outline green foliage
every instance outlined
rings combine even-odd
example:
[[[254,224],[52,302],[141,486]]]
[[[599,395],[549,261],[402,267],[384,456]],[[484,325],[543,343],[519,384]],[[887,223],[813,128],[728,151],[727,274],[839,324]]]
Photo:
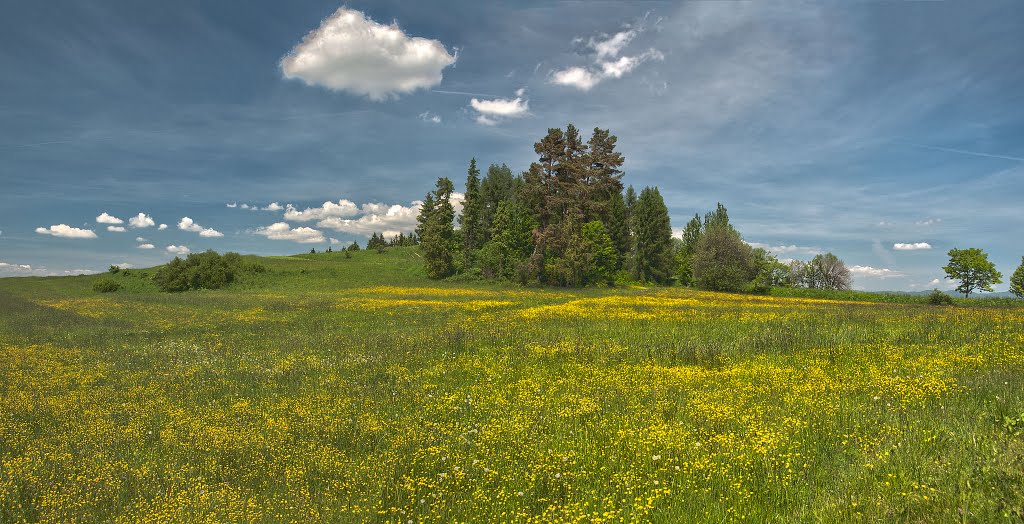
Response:
[[[798,284],[811,289],[846,290],[851,288],[852,280],[849,270],[841,260],[832,253],[816,255],[808,264],[797,263],[793,265],[793,278]]]
[[[454,187],[451,181],[447,178],[438,178],[429,207],[425,204],[418,219],[422,229],[421,237],[427,275],[431,278],[438,279],[449,277],[455,273],[455,260],[456,242],[453,222],[454,218],[454,210],[450,200]]]
[[[617,253],[617,269],[621,268],[632,252],[632,240],[628,214],[625,202],[621,192],[615,192],[610,199],[610,205],[607,222],[607,232],[612,241]]]
[[[694,284],[692,265],[692,260],[696,251],[696,247],[703,233],[704,227],[699,214],[696,214],[686,225],[682,233],[682,237],[677,247],[674,259],[674,276],[680,284],[689,286]]]
[[[968,298],[973,291],[993,291],[992,285],[1001,283],[1002,274],[996,270],[995,265],[988,260],[988,255],[978,248],[958,249],[954,248],[948,252],[949,260],[948,265],[943,267],[948,279],[961,281],[956,290]]]
[[[601,221],[595,220],[584,224],[581,235],[583,242],[585,273],[585,283],[602,283],[610,285],[614,282],[614,276],[619,263],[617,250],[610,236]]]
[[[949,295],[935,288],[931,293],[927,295],[926,302],[932,305],[953,305],[953,298]]]
[[[360,246],[359,246],[358,242],[354,241],[346,248],[346,251],[352,252],[356,252],[360,250]]]
[[[120,271],[120,267],[116,265],[110,265],[107,271],[111,274],[116,274]]]
[[[485,243],[490,240],[498,207],[501,203],[516,198],[523,179],[513,176],[510,168],[506,164],[499,165],[491,164],[480,184],[480,198],[481,202],[480,217],[481,232],[482,236],[481,243]]]
[[[478,253],[478,259],[483,276],[490,278],[514,279],[522,277],[521,272],[532,251],[532,233],[536,225],[528,209],[517,201],[510,200],[499,203],[493,221],[493,233]]]
[[[752,289],[756,292],[765,292],[775,287],[785,286],[789,284],[790,280],[790,266],[783,264],[774,256],[762,248],[752,249],[753,263],[755,276]]]
[[[484,203],[482,199],[480,188],[480,172],[477,167],[475,157],[470,161],[466,182],[466,188],[462,212],[459,218],[464,265],[469,267],[472,263],[473,254],[480,248],[484,241],[484,226],[482,222],[483,208]]]
[[[237,276],[244,272],[261,272],[262,268],[257,265],[246,265],[238,253],[229,252],[223,256],[211,250],[205,252],[189,254],[184,260],[176,256],[171,262],[159,269],[154,277],[154,281],[160,290],[168,292],[178,292],[199,289],[216,289],[224,287],[233,282]]]
[[[120,284],[112,279],[108,278],[104,278],[94,282],[92,287],[93,291],[101,293],[109,293],[117,291],[121,288]]]
[[[1024,298],[1024,257],[1022,257],[1020,266],[1015,270],[1010,279],[1010,292],[1014,294],[1018,298]]]
[[[703,289],[718,291],[740,291],[755,277],[755,266],[752,248],[743,242],[738,232],[726,223],[714,222],[701,234],[692,259],[692,273],[695,284]]]
[[[667,208],[661,195],[657,188],[646,187],[641,192],[633,210],[633,219],[635,250],[635,258],[633,262],[634,274],[640,280],[664,283],[668,281],[672,271],[672,259],[671,226]]]

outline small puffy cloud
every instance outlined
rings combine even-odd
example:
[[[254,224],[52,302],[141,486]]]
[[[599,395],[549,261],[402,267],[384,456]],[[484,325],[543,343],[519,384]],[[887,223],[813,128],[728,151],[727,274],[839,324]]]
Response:
[[[120,225],[125,222],[121,219],[110,215],[106,212],[104,212],[95,218],[97,223],[106,224]]]
[[[358,206],[353,202],[345,199],[340,199],[336,204],[330,201],[324,202],[322,206],[315,208],[307,208],[302,211],[298,211],[293,205],[289,204],[286,207],[283,220],[295,222],[305,222],[333,217],[350,217],[359,214],[360,210]]]
[[[262,208],[262,210],[275,212],[278,211],[284,210],[285,208],[277,202],[273,202],[268,205],[267,206]]]
[[[237,208],[239,204],[235,203],[229,203],[225,205],[228,208]]]
[[[855,275],[878,278],[886,278],[903,276],[902,273],[886,268],[876,268],[869,266],[855,265],[849,268],[850,273]]]
[[[329,240],[330,244],[335,245],[342,243],[342,241],[336,238],[331,237]]]
[[[129,225],[135,228],[145,228],[154,226],[155,224],[154,220],[149,216],[141,212],[137,216],[131,217],[128,221]]]
[[[893,249],[898,250],[928,250],[933,248],[929,243],[925,242],[918,242],[916,243],[896,243],[893,245]]]
[[[153,244],[149,243],[144,243],[137,246],[138,249],[148,250],[156,248]]]
[[[257,228],[255,234],[267,237],[272,240],[288,240],[300,243],[322,243],[326,239],[320,231],[307,227],[292,228],[287,222],[278,222],[269,226]]]
[[[220,232],[211,228],[205,228],[196,223],[190,217],[183,217],[178,224],[179,229],[186,231],[199,233],[201,237],[206,237],[210,238],[217,237],[223,237],[224,235]]]
[[[503,118],[518,118],[527,115],[529,109],[528,100],[524,99],[525,90],[521,88],[516,91],[516,97],[513,99],[508,99],[500,98],[488,100],[482,100],[475,98],[471,98],[470,105],[478,114],[476,121],[483,125],[496,125]]]
[[[419,114],[418,118],[423,121],[435,124],[439,124],[443,121],[439,115],[431,113],[430,111],[426,111],[420,114]]]
[[[136,237],[135,240],[137,242],[147,242],[147,239],[143,237],[139,236],[141,237]]]
[[[183,246],[169,245],[165,248],[167,253],[178,255],[187,255],[190,251],[189,247]]]
[[[322,22],[319,28],[311,32],[281,60],[280,67],[286,79],[299,78],[309,85],[316,85],[366,96],[373,100],[381,100],[440,84],[443,70],[454,63],[457,57],[449,53],[443,44],[436,40],[409,36],[396,24],[384,25],[367,18],[362,12],[343,7]]]
[[[167,224],[163,224],[163,223],[159,225],[158,230],[165,230],[168,228]]]
[[[39,227],[35,229],[36,233],[48,235],[56,237],[67,238],[78,238],[82,239],[89,238],[98,238],[95,232],[91,230],[72,227],[65,224],[59,224],[57,225],[52,225],[48,228]]]
[[[592,65],[586,67],[573,66],[553,72],[550,81],[554,84],[574,87],[582,91],[588,91],[606,79],[620,78],[629,73],[645,62],[664,59],[664,55],[656,49],[651,48],[634,55],[619,55],[643,30],[639,27],[617,33],[589,39],[585,42],[578,38],[574,42],[583,44],[593,54],[594,60]]]
[[[116,226],[110,225],[112,226],[107,226],[107,231],[112,232],[125,232],[126,228],[122,226]]]
[[[940,279],[936,278],[929,282],[929,285],[937,285],[941,283]]]

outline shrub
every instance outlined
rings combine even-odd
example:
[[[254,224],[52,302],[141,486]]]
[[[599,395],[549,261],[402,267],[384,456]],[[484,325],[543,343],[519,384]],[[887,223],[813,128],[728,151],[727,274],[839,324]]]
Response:
[[[117,282],[108,278],[98,280],[93,283],[93,291],[101,293],[107,293],[114,292],[120,289],[121,285]]]
[[[214,289],[221,288],[233,282],[236,276],[244,272],[262,272],[264,267],[253,264],[245,264],[238,253],[228,253],[222,256],[210,250],[202,253],[194,253],[189,255],[183,260],[177,257],[165,266],[159,269],[154,277],[155,284],[163,291],[178,292],[193,289]]]
[[[107,271],[111,274],[116,274],[120,271],[120,267],[116,265],[110,265]]]
[[[927,303],[933,305],[953,305],[953,298],[949,295],[936,289],[934,289],[927,297]]]

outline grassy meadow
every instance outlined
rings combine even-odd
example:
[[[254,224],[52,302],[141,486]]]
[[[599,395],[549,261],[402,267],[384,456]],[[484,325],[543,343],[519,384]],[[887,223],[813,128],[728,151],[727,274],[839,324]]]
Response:
[[[705,293],[675,287],[557,290],[427,280],[414,248],[261,259],[269,271],[247,276],[226,290],[162,294],[137,271],[113,276],[124,288],[108,295],[91,291],[97,276],[0,279],[0,522],[915,522],[1022,522],[1024,511],[1024,308],[920,305]]]

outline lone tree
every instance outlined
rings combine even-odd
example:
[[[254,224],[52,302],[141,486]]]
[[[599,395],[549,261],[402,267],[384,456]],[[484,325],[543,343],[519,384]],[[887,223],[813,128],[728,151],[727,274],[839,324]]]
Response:
[[[816,255],[803,269],[802,279],[807,287],[816,289],[839,290],[850,290],[852,282],[850,273],[843,261],[831,253]]]
[[[439,178],[429,206],[425,202],[418,219],[422,229],[422,244],[428,278],[439,279],[453,275],[455,270],[454,259],[456,247],[456,241],[453,223],[454,219],[454,211],[450,200],[454,187],[451,181],[447,178]]]
[[[948,265],[943,267],[948,279],[961,281],[956,290],[968,298],[972,291],[993,291],[992,285],[1001,283],[1002,274],[996,270],[995,265],[988,260],[988,255],[978,248],[958,249],[954,248],[947,253],[950,258]]]
[[[1017,298],[1024,298],[1024,257],[1022,257],[1021,264],[1014,272],[1010,279],[1010,290]]]

